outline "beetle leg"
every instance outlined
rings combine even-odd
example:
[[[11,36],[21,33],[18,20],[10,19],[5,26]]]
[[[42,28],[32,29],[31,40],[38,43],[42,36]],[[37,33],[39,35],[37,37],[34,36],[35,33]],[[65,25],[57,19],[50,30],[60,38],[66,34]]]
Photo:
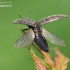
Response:
[[[29,30],[27,29],[23,29],[19,27],[17,28],[23,33],[25,33],[26,30]]]
[[[24,32],[29,29],[22,29],[23,33]]]

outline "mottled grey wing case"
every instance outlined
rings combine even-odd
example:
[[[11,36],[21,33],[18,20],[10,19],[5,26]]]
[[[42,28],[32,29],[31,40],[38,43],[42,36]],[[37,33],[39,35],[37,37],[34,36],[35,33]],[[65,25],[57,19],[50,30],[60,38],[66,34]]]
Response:
[[[66,18],[67,16],[68,15],[63,15],[60,14],[56,15],[52,15],[44,18],[37,21],[36,24],[42,25],[48,23],[62,18]]]
[[[27,18],[24,18],[22,19],[13,20],[15,21],[12,23],[17,24],[24,24],[32,26],[34,26],[35,21],[31,19]]]

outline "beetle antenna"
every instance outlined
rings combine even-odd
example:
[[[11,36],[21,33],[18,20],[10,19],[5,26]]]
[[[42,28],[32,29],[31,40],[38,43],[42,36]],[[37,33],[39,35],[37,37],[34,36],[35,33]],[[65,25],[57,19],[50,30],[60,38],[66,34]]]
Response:
[[[34,10],[32,8],[27,15],[28,18],[29,14]],[[18,15],[19,17],[23,19],[21,15]]]
[[[27,18],[33,10],[33,8],[32,8],[27,15]]]
[[[21,15],[18,15],[19,17],[23,19]]]

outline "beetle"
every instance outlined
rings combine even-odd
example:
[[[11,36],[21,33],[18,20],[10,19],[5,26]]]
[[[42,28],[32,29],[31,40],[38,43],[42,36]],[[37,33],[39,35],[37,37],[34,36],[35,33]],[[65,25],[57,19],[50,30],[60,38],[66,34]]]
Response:
[[[58,15],[51,15],[51,16],[46,17],[37,21],[36,22],[33,20],[27,17],[26,18],[22,18],[22,19],[16,19],[16,20],[14,20],[14,22],[13,22],[14,24],[24,24],[28,26],[28,29],[24,29],[22,30],[25,33],[16,41],[14,46],[20,48],[20,47],[25,47],[31,45],[32,43],[35,42],[41,50],[45,51],[45,52],[49,52],[48,43],[47,43],[47,40],[49,40],[52,43],[56,45],[59,45],[59,46],[65,46],[65,42],[56,36],[57,36],[49,32],[43,28],[41,26],[45,24],[48,24],[48,23],[62,18],[66,18],[67,17],[67,15],[58,14]],[[48,39],[46,40],[46,39]]]

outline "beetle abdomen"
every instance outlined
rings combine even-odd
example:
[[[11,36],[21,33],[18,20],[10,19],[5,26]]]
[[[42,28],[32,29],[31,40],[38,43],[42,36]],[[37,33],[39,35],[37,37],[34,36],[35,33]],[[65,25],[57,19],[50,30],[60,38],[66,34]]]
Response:
[[[40,49],[46,52],[49,52],[49,50],[47,42],[45,38],[39,33],[37,33],[36,35],[35,33],[35,37],[34,40],[36,44],[37,44]]]

